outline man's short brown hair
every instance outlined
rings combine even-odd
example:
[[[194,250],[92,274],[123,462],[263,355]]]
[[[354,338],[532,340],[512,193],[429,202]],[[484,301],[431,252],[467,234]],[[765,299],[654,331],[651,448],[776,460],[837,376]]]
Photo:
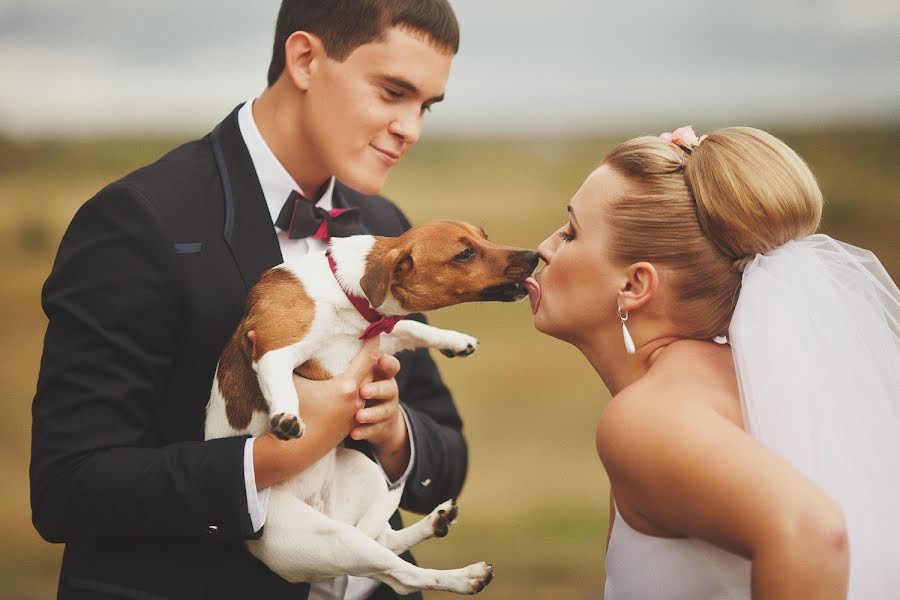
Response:
[[[320,37],[329,56],[342,62],[356,47],[379,40],[389,28],[398,26],[423,34],[435,45],[454,54],[459,50],[459,27],[454,11],[447,0],[283,0],[277,17],[273,54],[268,73],[268,83],[270,87],[279,78],[285,67],[285,42],[295,31],[305,31]]]

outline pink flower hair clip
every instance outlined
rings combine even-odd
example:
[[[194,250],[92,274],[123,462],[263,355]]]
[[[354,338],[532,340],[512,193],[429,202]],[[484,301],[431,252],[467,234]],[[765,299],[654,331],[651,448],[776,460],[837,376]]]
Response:
[[[666,132],[659,135],[659,138],[679,146],[689,154],[693,152],[707,136],[705,135],[698,137],[691,126],[684,126],[677,129],[673,132]]]

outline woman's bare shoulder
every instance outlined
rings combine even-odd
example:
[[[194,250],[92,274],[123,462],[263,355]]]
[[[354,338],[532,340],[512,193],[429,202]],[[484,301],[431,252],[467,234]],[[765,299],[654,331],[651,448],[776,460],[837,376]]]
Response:
[[[663,437],[680,435],[678,423],[708,411],[717,414],[743,429],[739,394],[729,347],[700,341],[686,340],[670,344],[654,361],[646,375],[617,394],[605,409],[598,425],[597,446],[602,458],[609,445],[620,446],[623,437],[628,439],[628,445],[650,443]]]

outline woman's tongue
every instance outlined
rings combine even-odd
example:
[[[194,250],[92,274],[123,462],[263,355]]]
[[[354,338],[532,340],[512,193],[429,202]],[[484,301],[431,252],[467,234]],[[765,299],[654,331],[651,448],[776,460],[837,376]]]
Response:
[[[541,291],[539,284],[533,277],[528,277],[523,283],[523,285],[526,289],[528,293],[532,312],[533,314],[537,312],[540,303]]]

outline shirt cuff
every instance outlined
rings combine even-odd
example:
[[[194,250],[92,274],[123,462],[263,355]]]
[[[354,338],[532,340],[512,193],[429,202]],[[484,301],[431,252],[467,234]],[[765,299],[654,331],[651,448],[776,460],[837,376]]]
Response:
[[[270,489],[269,487],[257,492],[256,485],[253,455],[253,444],[256,438],[248,438],[245,444],[244,453],[244,464],[245,486],[248,511],[251,521],[254,534],[258,532],[262,529],[266,518]]]
[[[377,464],[381,467],[390,491],[404,485],[412,470],[415,458],[415,443],[412,432],[412,428],[405,408],[400,404],[400,411],[404,419],[410,446],[410,458],[406,469],[402,475],[394,482],[389,479],[377,457],[373,455]]]

